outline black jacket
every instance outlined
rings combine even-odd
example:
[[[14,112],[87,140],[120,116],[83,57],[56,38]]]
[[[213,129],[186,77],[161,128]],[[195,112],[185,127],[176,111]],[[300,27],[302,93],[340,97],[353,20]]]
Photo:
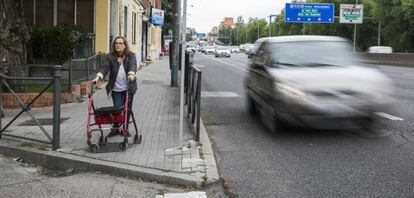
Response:
[[[100,73],[102,73],[104,77],[109,73],[109,81],[106,87],[107,94],[109,95],[114,87],[118,73],[120,64],[118,63],[117,58],[116,56],[111,53],[108,53],[105,58],[102,67],[101,65]],[[130,54],[126,55],[123,61],[126,76],[128,76],[128,73],[132,71],[135,74],[137,70],[137,64],[136,57],[134,53],[128,53]],[[133,81],[129,81],[129,90],[132,95],[136,94],[137,87],[137,83],[136,79]]]

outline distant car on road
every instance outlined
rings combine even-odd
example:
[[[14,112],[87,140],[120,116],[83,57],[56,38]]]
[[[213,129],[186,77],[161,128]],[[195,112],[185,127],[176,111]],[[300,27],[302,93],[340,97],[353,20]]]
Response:
[[[373,46],[369,48],[367,52],[370,53],[393,53],[393,51],[392,47],[386,46]]]
[[[230,50],[231,53],[240,53],[240,51],[238,47],[232,47]]]
[[[375,121],[374,114],[392,102],[393,85],[392,81],[379,71],[365,66],[358,60],[352,52],[352,44],[347,40],[339,37],[321,36],[285,36],[269,38],[263,41],[253,58],[245,80],[245,84],[247,95],[247,108],[250,113],[258,113],[261,117],[264,124],[273,131],[277,130],[281,123],[297,126],[309,126],[315,128],[331,129],[346,128],[364,128],[369,129]]]
[[[215,57],[231,57],[231,53],[229,49],[226,47],[218,47],[215,52]]]
[[[205,46],[204,52],[205,50],[205,54],[214,54],[215,52],[215,47],[213,46],[207,46],[206,48]]]

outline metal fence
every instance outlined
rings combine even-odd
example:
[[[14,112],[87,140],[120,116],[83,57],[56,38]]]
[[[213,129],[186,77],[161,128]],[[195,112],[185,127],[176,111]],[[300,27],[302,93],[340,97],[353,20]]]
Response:
[[[61,70],[61,65],[53,66],[53,72],[52,77],[36,77],[32,78],[22,77],[11,77],[4,74],[0,66],[0,107],[2,106],[2,90],[3,86],[16,98],[22,110],[4,127],[2,125],[3,110],[0,108],[0,136],[8,136],[23,139],[39,142],[50,144],[52,144],[53,150],[59,149],[60,145],[60,109],[61,87],[61,79],[62,75]],[[30,112],[32,104],[44,93],[51,88],[53,88],[53,131],[52,138],[36,117],[33,116]],[[39,127],[45,135],[50,142],[29,138],[22,136],[18,136],[10,134],[5,134],[3,133],[17,118],[21,116],[25,111]],[[43,81],[47,82],[47,85],[43,87],[41,91],[37,95],[37,96],[27,103],[24,103],[22,99],[17,96],[16,92],[10,85],[7,81]]]
[[[97,54],[86,58],[72,59],[67,63],[62,66],[62,76],[61,91],[71,93],[72,85],[76,84],[86,80],[91,80],[95,75],[102,65],[104,60],[105,54]],[[26,93],[31,92],[35,93],[41,91],[43,86],[48,84],[43,80],[36,80],[36,78],[51,77],[53,73],[53,69],[52,65],[31,64],[27,64],[25,67],[27,72],[21,76],[30,77],[24,80],[18,80],[10,79],[9,83],[11,87],[17,92],[22,92]],[[53,90],[46,90],[50,92]]]
[[[201,86],[202,72],[197,68],[193,64],[193,53],[189,52],[186,52],[185,69],[186,69],[185,82],[185,91],[186,99],[185,103],[187,106],[187,115],[190,119],[191,124],[194,125],[195,123],[195,129],[196,141],[200,141],[200,123],[201,101]]]

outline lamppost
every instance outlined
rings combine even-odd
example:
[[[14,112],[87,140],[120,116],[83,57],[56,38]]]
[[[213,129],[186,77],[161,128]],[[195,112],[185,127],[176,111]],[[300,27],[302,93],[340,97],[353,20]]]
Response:
[[[281,15],[269,15],[269,37],[273,36],[272,35],[272,17],[275,17],[277,21],[279,19],[277,18]]]
[[[379,21],[378,28],[378,38],[377,45],[380,46],[381,46],[381,28],[382,16],[384,15],[381,15],[381,17]],[[380,8],[380,12],[382,12],[383,4],[383,0],[380,0],[380,6],[379,4]]]

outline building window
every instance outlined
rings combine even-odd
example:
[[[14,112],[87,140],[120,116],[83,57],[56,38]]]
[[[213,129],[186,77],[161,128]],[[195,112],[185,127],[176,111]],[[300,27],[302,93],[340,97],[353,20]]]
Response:
[[[34,0],[24,0],[23,3],[24,13],[25,21],[26,25],[34,25]]]
[[[76,0],[77,2],[76,19],[77,17],[77,25],[81,26],[85,32],[89,33],[93,33],[94,31],[94,0]]]
[[[35,25],[40,26],[53,26],[53,18],[54,0],[36,0],[35,2],[36,16]]]
[[[136,41],[136,16],[137,16],[135,12],[133,12],[132,15],[132,43],[134,43],[135,45]]]
[[[124,25],[123,23],[124,29],[124,36],[127,40],[127,24],[128,26],[127,22],[128,14],[128,9],[126,5],[124,8]]]
[[[74,24],[74,12],[75,0],[59,0],[58,2],[57,23],[60,24],[67,24],[71,25]]]

